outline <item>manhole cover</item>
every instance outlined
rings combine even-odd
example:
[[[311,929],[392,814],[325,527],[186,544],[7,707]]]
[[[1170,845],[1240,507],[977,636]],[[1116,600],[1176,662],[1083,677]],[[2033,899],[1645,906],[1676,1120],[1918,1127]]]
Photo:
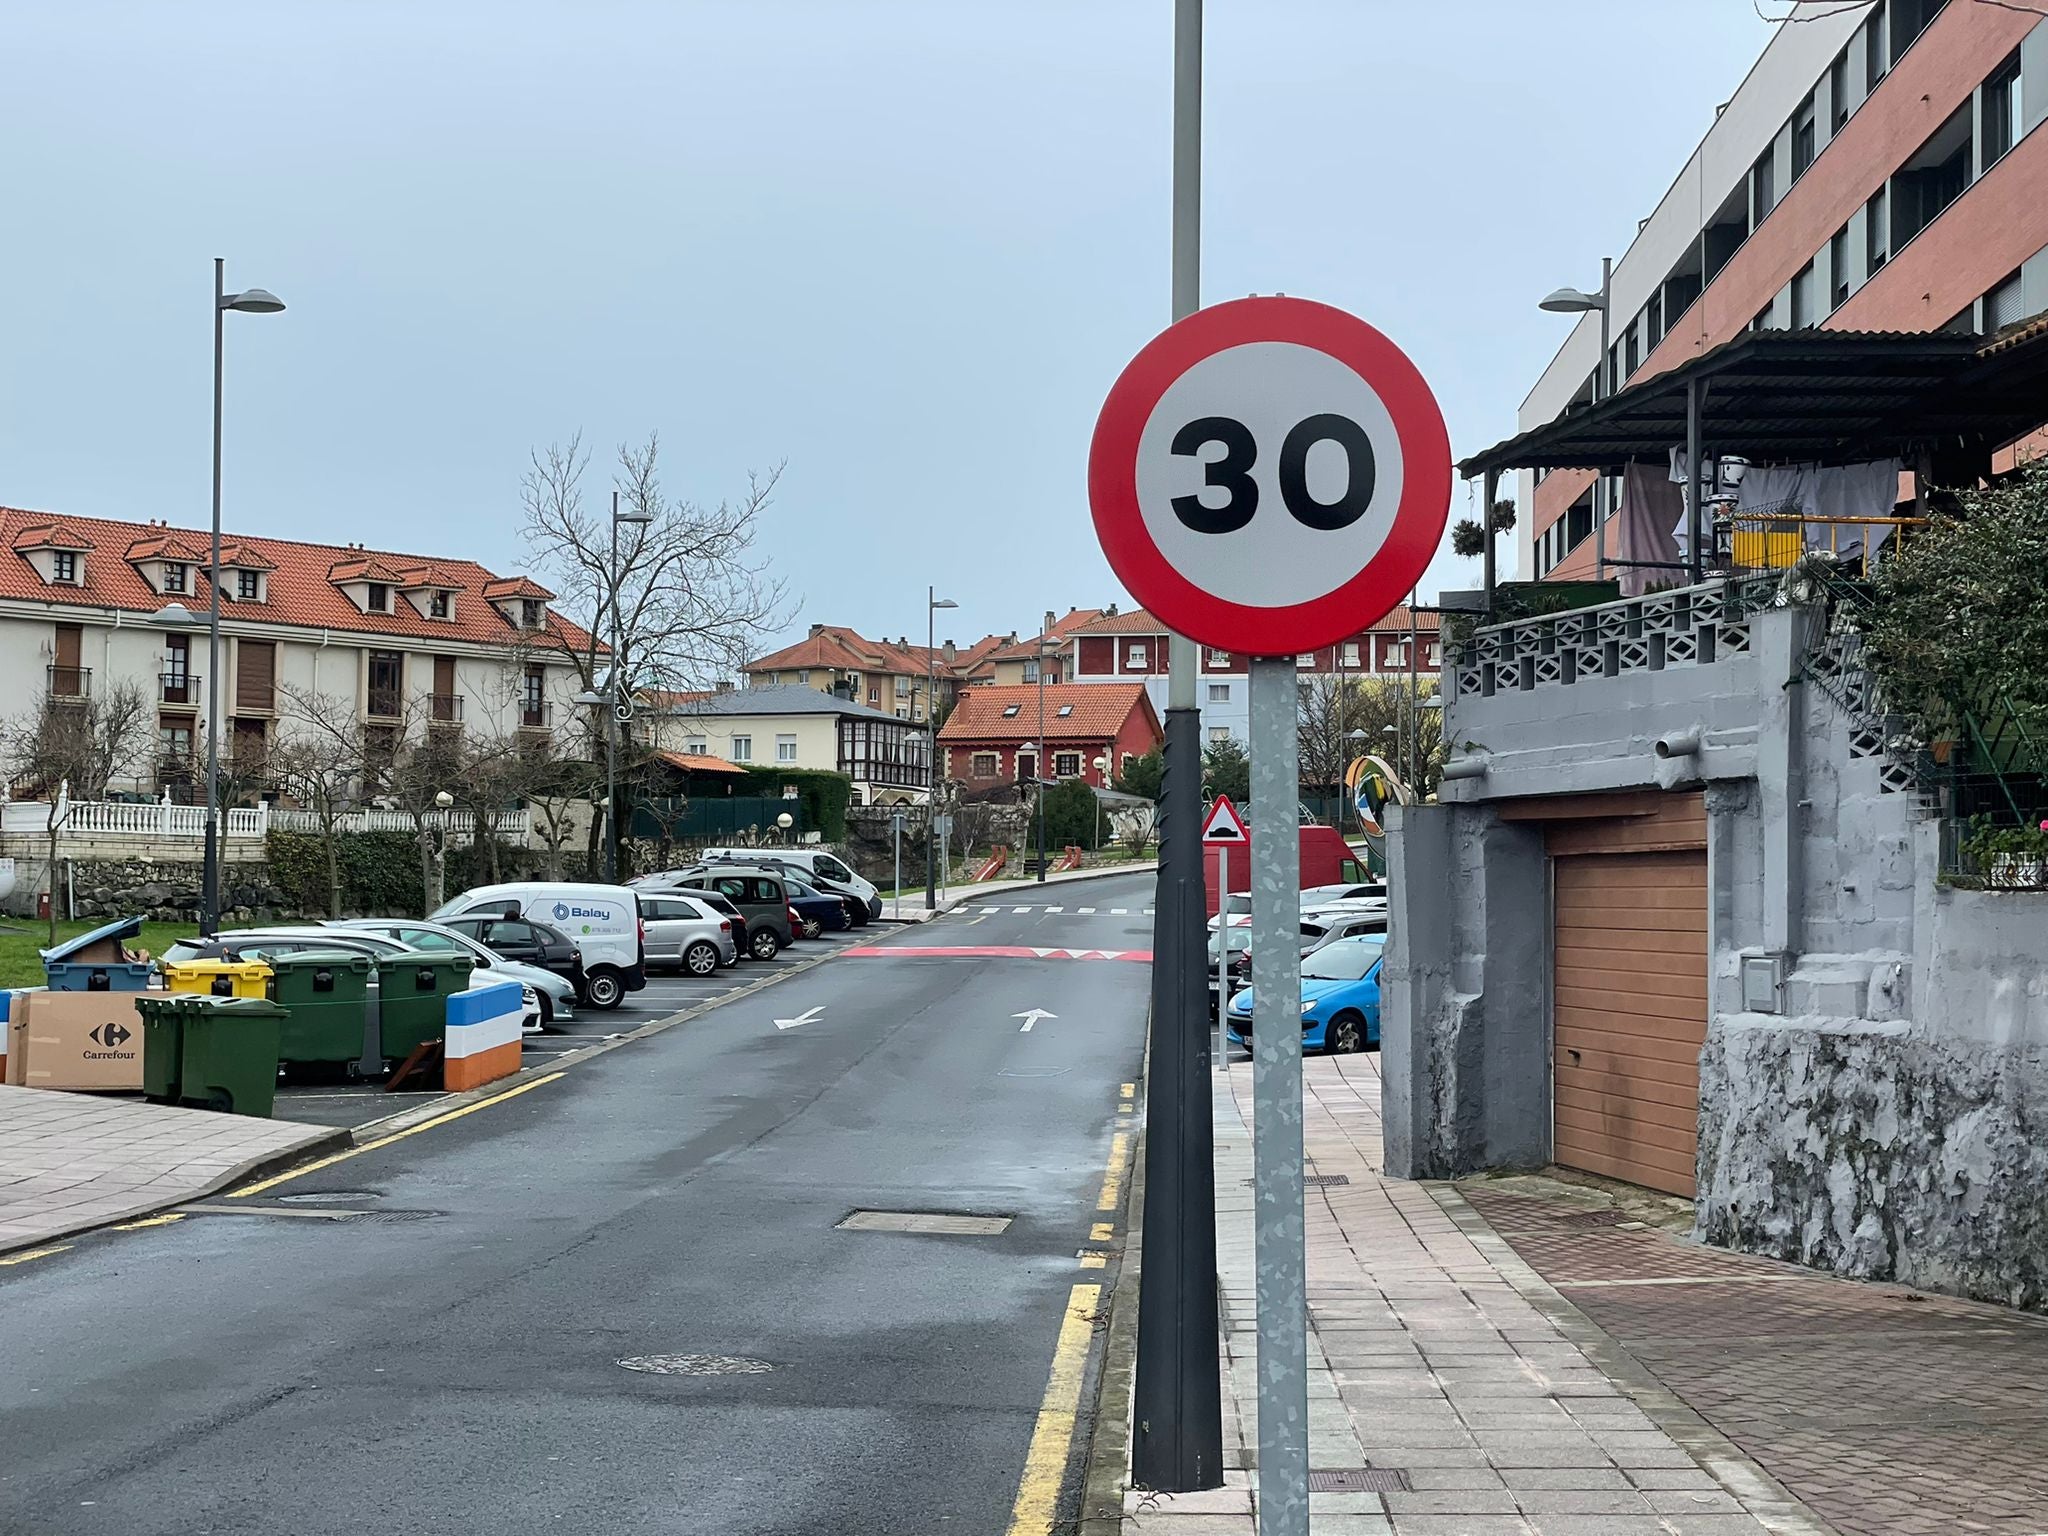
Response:
[[[873,1210],[855,1210],[836,1225],[841,1230],[946,1235],[988,1236],[1003,1234],[1013,1221],[1013,1217],[962,1213]]]
[[[381,1198],[377,1193],[366,1191],[317,1191],[279,1195],[278,1203],[296,1205],[353,1205]]]
[[[657,1354],[619,1359],[616,1364],[628,1370],[649,1374],[698,1377],[768,1373],[776,1369],[772,1363],[757,1358],[703,1354]]]
[[[1333,1186],[1348,1185],[1350,1181],[1347,1174],[1328,1175],[1314,1174],[1305,1177],[1304,1184],[1310,1186]]]
[[[1309,1474],[1309,1491],[1314,1492],[1380,1492],[1409,1491],[1408,1477],[1404,1470],[1393,1468],[1312,1469]]]
[[[1573,1212],[1548,1218],[1552,1225],[1575,1227],[1611,1227],[1629,1219],[1627,1213],[1619,1208],[1608,1207]]]

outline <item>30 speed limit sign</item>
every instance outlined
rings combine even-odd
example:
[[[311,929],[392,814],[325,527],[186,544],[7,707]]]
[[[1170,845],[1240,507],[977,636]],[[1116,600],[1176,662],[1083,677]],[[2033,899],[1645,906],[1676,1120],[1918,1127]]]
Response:
[[[1452,474],[1447,434],[1435,399],[1412,362],[1379,331],[1343,311],[1305,300],[1279,296],[1246,298],[1199,310],[1159,335],[1125,368],[1100,412],[1091,447],[1088,485],[1095,527],[1110,564],[1130,593],[1170,629],[1204,645],[1262,656],[1290,655],[1338,641],[1385,617],[1415,585],[1440,543],[1448,515]]]

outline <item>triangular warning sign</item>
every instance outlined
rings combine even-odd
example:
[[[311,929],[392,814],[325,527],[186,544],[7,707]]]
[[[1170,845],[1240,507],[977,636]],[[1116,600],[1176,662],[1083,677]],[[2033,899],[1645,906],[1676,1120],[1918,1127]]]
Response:
[[[1206,844],[1233,845],[1248,845],[1248,833],[1243,819],[1227,796],[1218,795],[1212,804],[1204,824],[1202,841]]]

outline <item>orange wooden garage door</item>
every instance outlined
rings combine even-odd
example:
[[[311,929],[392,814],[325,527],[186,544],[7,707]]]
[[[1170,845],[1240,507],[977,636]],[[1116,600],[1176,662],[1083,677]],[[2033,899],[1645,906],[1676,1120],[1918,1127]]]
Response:
[[[1706,1025],[1707,977],[1706,854],[1701,850],[1560,855],[1554,858],[1554,1157],[1558,1164],[1689,1197],[1693,1192],[1697,1141],[1698,1063]]]

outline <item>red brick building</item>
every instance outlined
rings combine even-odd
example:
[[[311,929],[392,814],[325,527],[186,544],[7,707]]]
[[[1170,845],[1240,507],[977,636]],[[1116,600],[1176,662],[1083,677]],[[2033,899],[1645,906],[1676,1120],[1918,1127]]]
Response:
[[[1114,683],[980,686],[962,690],[954,710],[938,733],[944,775],[972,792],[1035,777],[1080,778],[1105,789],[1128,761],[1160,747],[1164,734],[1143,683]],[[1110,766],[1106,775],[1094,764],[1106,756]],[[1047,761],[1041,773],[1039,758],[1041,743]]]

